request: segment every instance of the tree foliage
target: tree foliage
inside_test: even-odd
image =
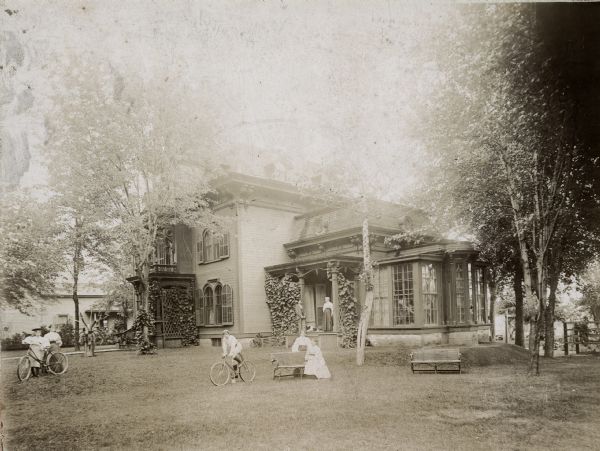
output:
[[[600,323],[600,262],[597,260],[590,264],[583,277],[582,276],[581,290],[583,295],[579,303],[581,307],[585,308],[589,312],[596,323]]]
[[[548,301],[547,290],[551,277],[563,272],[562,260],[575,246],[560,246],[564,237],[577,241],[586,239],[594,225],[584,214],[586,204],[597,202],[596,182],[590,176],[598,162],[590,150],[581,146],[577,131],[577,105],[562,74],[561,58],[547,48],[536,22],[535,8],[531,5],[477,5],[464,8],[464,20],[459,27],[450,31],[456,44],[451,52],[437,61],[441,72],[433,101],[424,109],[429,132],[432,166],[439,175],[436,179],[437,190],[446,192],[444,208],[461,218],[480,243],[490,243],[484,251],[498,266],[510,262],[505,256],[517,255],[523,271],[526,300],[535,300],[535,323],[541,327],[547,309],[553,309],[553,296]],[[532,367],[539,373],[538,346],[541,330],[538,326],[532,349]]]
[[[149,274],[157,241],[176,223],[199,227],[213,226],[217,219],[211,214],[205,194],[209,191],[208,182],[215,171],[207,170],[208,163],[197,148],[195,134],[201,129],[194,114],[183,111],[182,105],[174,105],[172,93],[149,89],[142,92],[126,85],[121,76],[101,66],[95,75],[74,70],[68,91],[62,91],[56,100],[57,108],[52,122],[54,158],[59,166],[68,168],[69,182],[86,199],[92,200],[109,224],[111,237],[119,246],[120,253],[129,256],[132,260],[143,311],[148,309]]]
[[[0,303],[3,308],[10,307],[26,313],[38,304],[42,297],[51,295],[54,291],[55,283],[64,265],[58,238],[59,231],[49,216],[51,212],[34,197],[23,193],[16,192],[3,196],[0,200],[2,211],[0,218],[0,262],[1,266],[0,281],[2,288]]]

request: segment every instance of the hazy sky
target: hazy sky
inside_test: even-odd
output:
[[[410,115],[411,106],[425,100],[429,79],[435,76],[434,69],[417,61],[422,49],[432,45],[430,31],[447,16],[441,6],[423,2],[335,1],[302,2],[270,1],[224,2],[220,1],[70,1],[7,1],[5,7],[13,13],[2,12],[2,39],[9,44],[8,59],[11,52],[23,52],[23,65],[3,78],[11,98],[2,105],[3,145],[28,147],[34,162],[24,181],[37,178],[39,155],[43,154],[43,119],[49,107],[48,98],[54,86],[61,85],[60,67],[85,55],[86,60],[113,67],[129,84],[166,92],[192,103],[207,131],[203,148],[235,156],[235,161],[255,172],[271,155],[296,167],[310,168],[345,154],[366,156],[361,164],[375,166],[382,156],[394,156],[392,168],[400,180],[410,180],[416,171],[418,144],[411,136]],[[94,74],[93,64],[84,69]]]

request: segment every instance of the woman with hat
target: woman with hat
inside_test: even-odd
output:
[[[41,326],[36,328],[32,329],[33,335],[27,336],[21,343],[29,345],[30,350],[34,354],[35,358],[30,356],[29,360],[30,360],[32,371],[32,375],[36,378],[39,374],[40,365],[39,361],[43,361],[45,355],[45,351],[50,348],[50,344],[47,338],[42,337],[42,330]]]

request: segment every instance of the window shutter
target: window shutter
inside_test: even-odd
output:
[[[209,230],[205,230],[203,234],[203,262],[209,262],[214,259],[213,254],[213,235]]]
[[[201,289],[197,289],[196,292],[196,298],[195,302],[196,306],[196,326],[200,326],[204,325],[204,299],[203,292]]]
[[[232,290],[229,285],[224,285],[222,291],[222,317],[223,325],[233,325],[233,299]]]
[[[221,258],[228,257],[229,257],[229,232],[225,232],[222,238],[221,243],[221,247],[220,256]]]

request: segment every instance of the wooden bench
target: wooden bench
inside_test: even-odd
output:
[[[411,369],[413,373],[417,371],[428,372],[456,372],[461,373],[461,355],[458,349],[421,349],[410,354],[411,360]]]
[[[280,381],[282,376],[294,376],[299,372],[301,378],[303,377],[305,365],[305,352],[282,352],[280,353],[275,353],[271,354],[271,360],[274,366],[273,378],[279,377]],[[292,371],[288,374],[284,374],[290,371]]]

